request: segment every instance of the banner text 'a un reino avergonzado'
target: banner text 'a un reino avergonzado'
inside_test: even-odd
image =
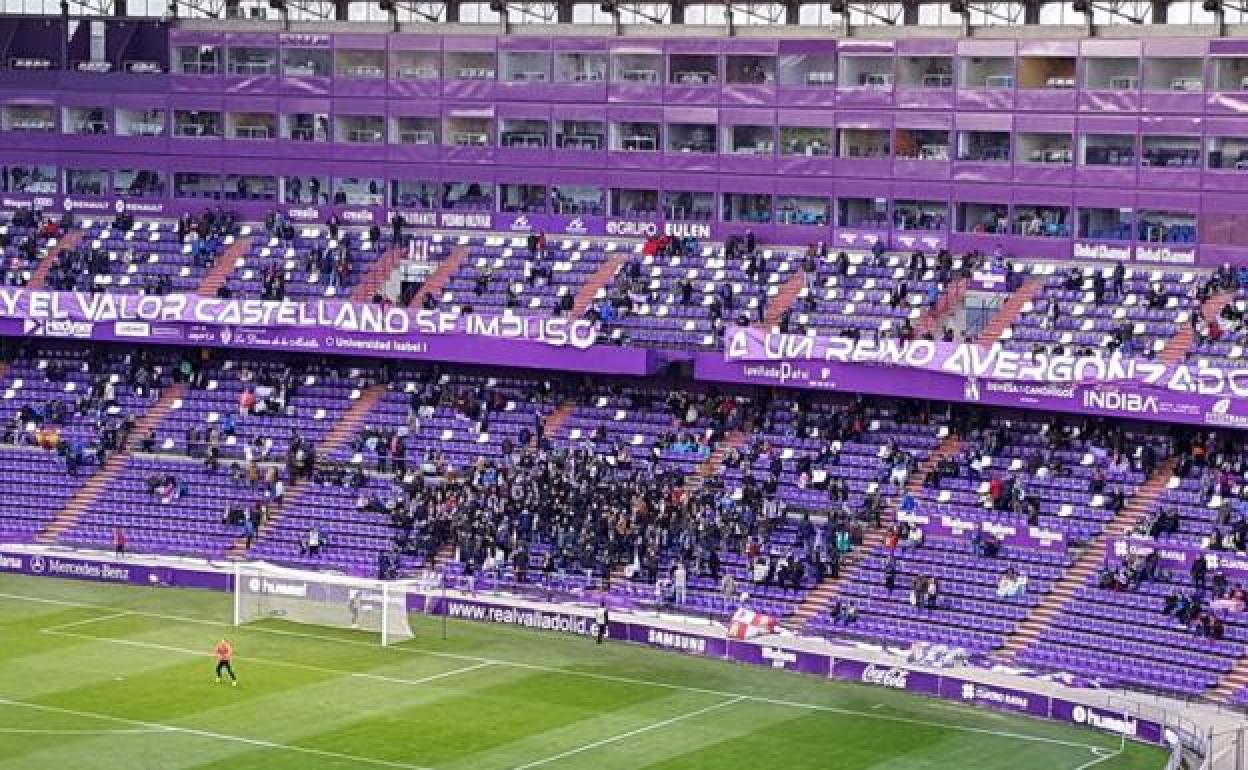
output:
[[[870,340],[771,333],[757,329],[730,327],[725,334],[725,352],[702,352],[695,355],[695,378],[706,381],[928,399],[993,406],[1155,420],[1248,430],[1248,369],[1204,365],[1199,361],[1171,364],[1123,355],[1048,355],[988,346],[928,341]]]
[[[1248,398],[1248,368],[1238,369],[1179,364],[1170,365],[1140,357],[1116,354],[1062,355],[1008,350],[1000,346],[918,340],[883,339],[876,340],[769,333],[759,329],[733,327],[726,335],[726,357],[729,361],[831,363],[905,367],[988,381],[1002,381],[1033,384],[1093,384],[1126,382],[1174,391]]]

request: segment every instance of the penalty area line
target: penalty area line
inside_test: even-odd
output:
[[[289,661],[255,657],[238,656],[238,660],[244,663],[252,663],[325,673],[403,685],[421,685],[495,665],[491,662],[481,662],[417,678],[408,678],[339,669]],[[213,652],[151,642],[62,631],[59,627],[44,628],[40,631],[50,635],[146,649],[160,650],[198,657],[213,657]],[[119,613],[111,617],[122,617],[128,613]]]
[[[71,628],[75,628],[89,624],[98,623],[129,616],[131,613],[123,611],[77,621],[57,625],[41,629],[40,631],[46,633],[58,633]]]
[[[47,713],[97,719],[109,722],[145,728],[154,732],[169,732],[269,749],[320,757],[401,770],[433,770],[425,767],[404,763],[299,746],[211,731],[120,717],[109,714],[71,709],[1,697],[0,704]]]
[[[516,767],[512,770],[526,770],[548,764],[604,746],[619,742],[642,734],[650,732],[712,712],[747,700],[746,696],[739,696],[690,712],[676,716],[623,733],[578,747]]]
[[[143,728],[99,729],[57,729],[0,727],[0,734],[38,735],[61,736],[90,736],[135,735],[172,734],[175,732],[162,727]]]

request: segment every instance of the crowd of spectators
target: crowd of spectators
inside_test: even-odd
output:
[[[127,389],[139,399],[153,399],[159,394],[160,370],[154,364],[151,353],[145,350],[133,350],[118,358],[97,349],[80,363],[76,375],[87,377],[83,388],[64,389],[70,378],[69,365],[57,359],[49,360],[41,373],[47,383],[57,386],[61,394],[48,399],[23,403],[0,428],[0,443],[21,446],[32,446],[56,452],[64,461],[67,474],[75,477],[85,464],[102,465],[109,454],[127,448],[137,421],[133,413],[121,400],[122,388]]]
[[[23,209],[15,212],[6,231],[0,234],[0,256],[3,260],[0,278],[5,286],[25,286],[42,255],[41,241],[59,236],[62,231],[62,221],[44,218],[41,213],[33,209]],[[18,232],[9,232],[8,228]]]

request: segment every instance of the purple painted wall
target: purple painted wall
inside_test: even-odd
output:
[[[900,248],[938,244],[1056,257],[1071,256],[1077,244],[1108,241],[1134,255],[1179,263],[1248,261],[1248,145],[1248,82],[1229,82],[1224,75],[1248,60],[1248,50],[1229,41],[905,41],[667,40],[406,35],[324,35],[189,31],[154,22],[109,21],[105,32],[110,72],[77,71],[87,48],[82,25],[70,40],[60,19],[0,19],[0,44],[6,59],[46,59],[49,69],[10,66],[0,71],[0,104],[4,111],[0,165],[22,165],[28,152],[59,168],[119,168],[119,153],[144,154],[147,168],[169,174],[219,166],[261,175],[345,175],[343,163],[369,161],[366,176],[431,181],[514,179],[560,167],[589,174],[581,184],[609,189],[702,190],[770,195],[752,217],[724,222],[727,207],[717,199],[712,219],[699,222],[713,238],[751,226],[763,239],[791,241],[818,238],[857,248],[879,237]],[[295,140],[290,134],[294,114],[324,115],[334,127],[340,120],[376,116],[384,125],[380,143],[333,141]],[[927,200],[944,203],[949,214],[916,244],[913,231],[895,230],[894,200],[916,200],[912,187],[918,181],[949,182]],[[163,130],[156,136],[116,136],[122,114],[144,107],[165,109]],[[78,135],[61,108],[83,105],[97,99],[113,135]],[[217,113],[226,138],[185,136],[172,117],[193,111]],[[218,202],[252,211],[274,202],[167,197],[144,200],[170,214]],[[835,215],[842,200],[862,199],[868,187],[885,208],[870,224]],[[60,193],[0,190],[4,207],[60,205]],[[1022,237],[1019,218],[1039,202],[1049,206],[1046,238]],[[710,153],[670,139],[691,122],[714,126]],[[234,127],[243,111],[269,117],[268,138],[237,139]],[[364,50],[385,57],[386,66],[374,76],[334,65]],[[828,218],[796,221],[790,194],[824,199]],[[484,147],[465,139],[460,117],[492,116]],[[22,129],[28,106],[50,105],[54,131]],[[1007,226],[983,232],[976,203],[1002,206]],[[216,56],[216,69],[197,75],[184,63],[202,47]],[[625,216],[661,231],[669,224],[662,208]],[[762,127],[744,150],[732,148],[733,125]],[[433,136],[399,127],[401,118],[429,118]],[[1036,67],[1065,66],[1069,79],[1028,75]],[[944,76],[916,73],[915,62],[945,62]],[[538,121],[533,131],[503,131],[509,118]],[[155,75],[129,71],[134,61],[151,62]],[[290,67],[323,55],[326,68]],[[631,170],[647,177],[640,187],[622,181]],[[119,101],[131,93],[144,105]],[[912,147],[916,130],[926,144]]]

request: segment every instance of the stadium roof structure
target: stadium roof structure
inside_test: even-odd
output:
[[[520,34],[607,34],[671,37],[720,35],[771,36],[949,37],[958,35],[995,38],[1036,38],[1220,36],[1248,34],[1248,3],[1237,0],[1076,0],[1072,2],[957,0],[821,0],[748,0],[453,0],[39,0],[0,0],[0,14],[61,14],[84,19],[107,17],[163,18],[180,22],[206,20],[215,26],[225,23],[232,29],[270,29],[274,26],[313,25],[319,31],[423,31],[479,33],[484,29]]]

